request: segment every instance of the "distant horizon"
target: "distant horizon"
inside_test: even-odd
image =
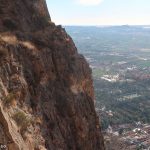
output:
[[[53,21],[57,24],[68,25],[91,26],[96,25],[100,26],[100,25],[104,26],[109,25],[127,25],[125,24],[132,25],[150,25],[150,0],[98,0],[65,0],[61,3],[60,0],[50,0],[52,1],[47,0],[47,3],[48,9],[50,13],[52,21]]]
[[[73,25],[69,25],[71,24],[66,25],[62,24],[58,24],[58,25],[67,26],[84,26],[82,27],[87,26],[88,27],[92,26],[96,27],[97,26],[101,26],[99,27],[104,26],[150,26],[150,24],[144,24],[132,25],[124,24],[120,25],[116,24],[117,25],[113,24],[115,25],[87,25],[89,24],[85,25],[79,25],[81,24]]]

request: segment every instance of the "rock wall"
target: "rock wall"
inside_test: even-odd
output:
[[[91,77],[91,71],[83,56],[78,54],[77,50],[72,40],[61,26],[56,26],[51,20],[48,13],[46,4],[44,0],[16,0],[12,1],[8,0],[0,0],[0,145],[6,145],[8,150],[104,150],[103,138],[102,136],[98,118],[95,111],[94,104],[94,100],[93,83]]]

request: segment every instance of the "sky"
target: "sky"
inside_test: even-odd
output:
[[[56,24],[67,25],[150,25],[150,0],[46,0],[51,17],[52,21],[56,23]]]

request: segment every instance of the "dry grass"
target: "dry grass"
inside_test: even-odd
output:
[[[36,49],[35,45],[28,41],[19,41],[16,36],[9,34],[11,33],[8,33],[4,34],[0,34],[0,40],[11,45],[18,45],[18,44],[22,45],[27,48],[30,49],[34,50],[35,49]],[[1,49],[1,46],[0,48],[0,55],[4,53],[5,51]]]
[[[31,124],[31,118],[30,120],[29,116],[27,116],[23,111],[20,111],[16,112],[13,116],[13,118],[16,122],[18,126],[19,126],[22,133],[25,131],[26,131],[27,127]]]
[[[27,41],[23,42],[20,42],[20,43],[29,49],[35,49],[35,46],[31,43]]]
[[[17,36],[11,35],[0,35],[0,37],[3,41],[8,43],[14,45],[18,43],[18,41],[16,37]]]

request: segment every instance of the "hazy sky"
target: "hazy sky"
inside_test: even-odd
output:
[[[150,25],[150,0],[47,0],[48,6],[52,20],[53,21],[57,24],[68,25],[123,25],[127,24],[132,25],[145,25]]]

